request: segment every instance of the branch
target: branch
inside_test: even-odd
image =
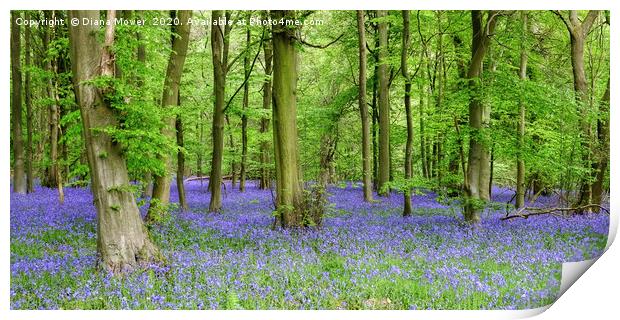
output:
[[[250,67],[249,71],[245,77],[244,76],[244,80],[242,83],[237,89],[232,96],[231,96],[223,110],[223,112],[226,112],[227,108],[229,107],[231,103],[234,98],[245,85],[249,79],[261,50],[263,42],[264,34],[264,30],[260,42],[259,47]]]
[[[368,42],[366,42],[366,48],[370,54],[374,57],[376,57],[376,49],[369,48],[371,47],[369,46]]]
[[[232,66],[237,62],[239,58],[245,56],[250,49],[251,47],[260,42],[263,42],[264,40],[268,40],[270,39],[265,39],[261,38],[261,39],[255,41],[251,43],[241,52],[229,63],[226,70],[231,70]]]
[[[115,58],[112,47],[114,43],[115,33],[115,23],[108,23],[105,29],[105,33],[103,50],[100,65],[101,70],[101,74],[105,76],[113,76],[115,72],[114,71],[114,62]],[[116,10],[107,10],[107,16],[108,22],[113,21],[116,17]]]
[[[300,39],[296,37],[292,37],[301,43],[310,47],[321,49],[324,49],[335,43],[341,39],[344,35],[345,34],[342,34],[334,40],[325,45],[317,45],[309,43],[304,40]]]
[[[575,10],[570,10],[569,13],[569,21],[570,21],[572,25],[576,27],[581,25],[581,23],[579,20],[578,16],[578,12]]]
[[[493,35],[490,33],[494,30],[492,30],[494,26],[495,25],[491,25],[491,23],[495,17],[499,15],[500,13],[500,11],[489,11],[489,13],[490,17],[487,20],[485,28],[486,28],[486,33],[484,34],[488,37]]]
[[[560,208],[559,207],[544,209],[545,208],[529,207],[524,207],[518,210],[512,214],[504,217],[500,218],[500,220],[507,220],[515,218],[522,218],[526,219],[531,216],[534,216],[548,214],[564,217],[565,215],[558,214],[558,212],[565,212],[567,213],[572,211],[576,212],[580,212],[586,209],[593,208],[598,208],[604,211],[609,215],[609,210],[601,205],[595,204],[589,204],[585,205],[576,207]],[[531,212],[523,213],[525,211],[529,211]]]
[[[582,24],[582,31],[584,35],[588,34],[591,27],[598,16],[600,12],[599,10],[590,10],[587,15]]]
[[[573,33],[573,29],[571,23],[567,20],[566,19],[559,10],[552,10],[553,13],[558,16],[565,25],[570,33],[572,34]]]

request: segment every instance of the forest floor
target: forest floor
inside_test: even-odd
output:
[[[376,203],[363,203],[361,187],[348,184],[330,187],[330,207],[321,230],[298,233],[272,229],[272,196],[270,191],[257,190],[254,182],[249,182],[245,193],[231,190],[229,183],[223,199],[223,213],[207,214],[209,199],[207,185],[193,180],[186,185],[190,211],[176,212],[150,232],[168,260],[165,266],[155,266],[120,277],[96,271],[96,214],[89,188],[66,188],[64,205],[58,205],[56,190],[37,187],[31,195],[11,195],[10,223],[11,273],[10,304],[12,309],[432,309],[519,309],[539,307],[553,302],[559,291],[562,262],[588,259],[601,255],[606,243],[609,223],[608,214],[585,215],[568,218],[545,216],[499,221],[506,211],[500,208],[485,211],[481,225],[474,229],[463,224],[458,205],[440,204],[433,193],[413,196],[414,217],[402,218],[402,195],[395,194]],[[493,201],[505,204],[514,195],[512,190],[495,188]],[[540,196],[536,204],[541,206],[552,205],[555,199]],[[178,199],[175,190],[171,201]],[[147,205],[140,207],[144,215]]]

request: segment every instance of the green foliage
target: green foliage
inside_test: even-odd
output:
[[[172,216],[170,213],[178,209],[180,204],[174,203],[163,204],[159,199],[153,198],[150,200],[149,213],[149,223],[148,227],[151,228],[154,226],[159,225],[166,224],[172,221]]]
[[[234,289],[230,289],[227,291],[226,298],[225,309],[230,310],[236,310],[243,309],[240,304],[240,301]]]
[[[493,152],[495,185],[513,187],[516,182],[516,158],[521,155],[526,165],[528,187],[535,176],[548,188],[576,190],[582,181],[591,178],[592,165],[583,160],[589,151],[581,146],[590,141],[579,128],[583,121],[596,132],[599,120],[609,119],[609,112],[600,112],[599,105],[609,73],[609,26],[596,22],[586,41],[585,61],[589,95],[585,106],[575,103],[570,56],[570,38],[564,25],[553,12],[529,11],[530,29],[524,34],[518,12],[508,12],[499,16],[480,79],[465,79],[471,57],[471,13],[467,11],[410,11],[410,44],[406,57],[412,77],[413,147],[413,178],[404,180],[404,163],[407,129],[404,108],[404,80],[399,70],[403,27],[401,11],[389,11],[386,17],[378,19],[374,10],[366,10],[367,53],[367,99],[372,124],[373,94],[378,50],[386,50],[389,75],[391,181],[388,188],[401,192],[408,190],[431,190],[443,195],[460,193],[463,179],[460,151],[467,158],[470,140],[475,139]],[[117,25],[113,48],[116,74],[112,77],[98,77],[92,80],[112,107],[117,121],[111,126],[96,128],[95,132],[109,135],[124,155],[131,180],[143,184],[148,176],[168,174],[160,158],[183,152],[187,175],[206,174],[210,171],[213,92],[213,74],[208,27],[194,24],[180,87],[180,107],[161,108],[161,98],[170,47],[171,29],[147,24],[143,26]],[[321,141],[333,141],[334,181],[361,181],[361,125],[358,99],[358,38],[355,11],[307,11],[297,13],[307,21],[322,20],[322,24],[304,26],[300,31],[305,43],[298,42],[297,124],[302,178],[306,181],[317,181],[321,168]],[[90,179],[84,149],[82,121],[74,96],[67,26],[59,26],[53,30],[33,27],[33,64],[23,67],[31,76],[33,105],[36,116],[33,144],[38,146],[34,167],[39,176],[52,164],[49,155],[48,111],[53,104],[61,107],[60,165],[69,185],[84,185]],[[274,178],[272,131],[261,132],[261,119],[270,119],[272,110],[263,108],[262,82],[274,76],[265,74],[261,38],[270,32],[262,26],[234,25],[228,37],[229,49],[226,96],[228,121],[224,129],[225,141],[223,171],[226,176],[241,162],[241,116],[247,116],[248,155],[246,161],[247,179],[258,179],[261,168],[268,168]],[[469,102],[474,97],[491,108],[489,128],[471,130],[468,124]],[[163,135],[164,120],[178,116],[183,121],[185,146],[181,148]],[[243,61],[245,57],[253,58],[257,52],[258,58],[249,79],[249,102],[247,110],[242,107],[242,93],[232,96],[245,80]],[[376,49],[376,25],[380,22],[389,23],[389,46]],[[526,107],[526,128],[523,146],[519,146],[517,131],[520,102]],[[147,20],[169,17],[167,11],[131,11],[122,13]],[[522,82],[517,74],[522,46],[528,49],[527,79]],[[269,144],[270,162],[262,164],[260,144]],[[254,17],[261,13],[254,11],[234,12],[235,18]],[[209,19],[209,11],[193,11],[195,18]],[[45,31],[51,36],[47,50],[42,50]],[[424,176],[422,166],[426,162],[434,174]],[[246,46],[245,32],[250,29],[250,45]],[[31,11],[32,17],[42,17],[42,11]],[[58,95],[50,96],[50,82]],[[56,11],[58,17],[65,18],[65,11]],[[370,130],[377,133],[377,124]]]

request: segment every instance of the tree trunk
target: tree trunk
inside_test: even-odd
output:
[[[248,121],[246,112],[247,112],[249,101],[249,81],[245,81],[244,85],[243,102],[243,112],[241,117],[242,127],[242,151],[240,169],[240,176],[239,189],[242,193],[245,191],[246,175],[246,167],[248,147],[247,126]],[[249,79],[250,73],[250,59],[247,51],[244,57],[244,79]],[[251,36],[250,29],[248,28],[246,31],[246,47],[249,51]]]
[[[437,60],[438,60],[437,84],[436,85],[438,93],[436,99],[436,107],[439,114],[444,114],[443,106],[445,86],[447,75],[444,50],[443,45],[443,35],[439,33],[437,48],[438,56]],[[443,185],[444,167],[445,169],[444,160],[444,154],[445,134],[443,130],[442,130],[437,133],[437,147],[436,174],[438,191],[442,189]],[[437,25],[438,29],[442,30],[442,18],[443,12],[438,10],[437,17],[438,24]]]
[[[422,82],[418,82],[418,87],[420,94],[419,109],[420,137],[420,154],[422,174],[425,179],[428,179],[429,177],[427,158],[426,152],[425,129],[425,112],[424,108],[425,102],[423,91],[424,93],[424,85]],[[422,62],[423,67],[427,63]]]
[[[606,89],[600,103],[599,111],[600,117],[597,121],[597,155],[596,172],[596,179],[592,186],[592,204],[602,205],[602,197],[604,189],[604,185],[610,154],[610,130],[609,126],[610,108],[610,78],[608,78]],[[610,17],[608,12],[606,12],[605,18],[605,23],[610,27]],[[592,210],[595,212],[599,212],[600,208],[597,207]]]
[[[493,33],[496,23],[496,17],[493,11],[488,11],[486,21],[483,25],[483,15],[481,11],[473,10],[471,14],[472,20],[472,55],[467,75],[471,92],[469,110],[469,125],[472,132],[470,139],[468,160],[467,177],[465,186],[466,200],[464,211],[464,219],[471,223],[478,223],[480,220],[481,202],[488,200],[488,179],[483,178],[490,173],[490,168],[488,147],[481,138],[487,126],[490,113],[490,107],[484,105],[479,96],[481,88],[481,76],[484,57],[488,50],[490,43],[490,37]]]
[[[185,163],[184,150],[183,123],[180,115],[177,114],[175,123],[177,144],[179,148],[177,152],[177,172],[176,177],[177,187],[179,199],[180,208],[183,210],[188,210],[188,205],[186,199],[186,195],[184,185],[184,175]],[[180,100],[180,94],[178,99]]]
[[[261,149],[260,153],[261,157],[261,166],[260,189],[269,189],[271,180],[269,167],[270,163],[269,151],[270,147],[269,141],[265,139],[264,134],[268,132],[270,123],[269,118],[263,117],[261,120],[260,132],[263,134],[260,147]],[[262,106],[264,110],[271,110],[272,90],[271,84],[272,64],[273,52],[271,40],[269,39],[263,39],[263,45],[264,59],[265,77],[262,88],[263,94],[263,99]],[[263,17],[267,18],[267,13],[265,12]]]
[[[53,64],[53,59],[46,57],[47,62],[46,67],[47,71],[51,73],[47,85],[48,93],[51,103],[49,107],[49,147],[50,165],[46,169],[46,173],[42,182],[43,186],[53,188],[57,187],[60,182],[58,179],[58,173],[59,169],[58,162],[59,119],[59,110],[56,86],[56,81],[54,78],[57,73]],[[46,28],[46,32],[44,40],[44,48],[47,54],[50,42],[54,39],[54,32],[55,28]],[[55,19],[55,13],[53,12],[46,11],[46,18],[51,19]]]
[[[518,139],[517,162],[517,186],[515,206],[518,209],[525,205],[525,165],[523,157],[524,150],[525,120],[526,108],[524,99],[520,97],[519,106]],[[526,36],[528,31],[527,11],[521,11],[522,24],[521,49],[519,75],[520,80],[523,82],[527,81],[527,63],[528,59],[527,40]]]
[[[26,169],[26,189],[28,193],[32,193],[34,190],[33,157],[33,144],[32,140],[33,134],[33,121],[32,98],[32,92],[30,71],[31,63],[31,37],[30,26],[26,27],[24,36],[25,40],[25,66],[26,66],[24,87],[25,91],[24,94],[26,110],[27,141],[26,144],[26,159],[25,163]],[[26,10],[25,17],[26,22],[30,20],[30,13]]]
[[[171,44],[172,50],[168,62],[162,97],[162,107],[167,109],[178,105],[180,83],[189,42],[189,38],[191,25],[186,23],[192,14],[192,10],[179,10],[178,13],[180,24],[171,27],[172,31]],[[171,165],[171,157],[168,155],[161,155],[157,158],[164,163],[164,174],[155,174],[153,185],[153,191],[151,201],[147,215],[147,220],[153,220],[153,214],[159,214],[169,202],[170,198],[170,189],[171,179],[170,175]],[[162,135],[174,142],[175,134],[174,130],[175,124],[175,117],[169,116],[164,119],[164,126],[161,131]],[[171,16],[176,16],[177,12],[171,11]]]
[[[319,184],[324,188],[330,183],[334,181],[332,174],[333,162],[333,158],[336,150],[337,138],[337,134],[335,133],[337,129],[337,123],[332,122],[329,129],[322,135],[320,143],[320,162],[319,167],[320,171],[319,176]]]
[[[605,178],[609,160],[610,144],[609,136],[610,130],[609,124],[610,100],[610,79],[608,79],[607,86],[600,104],[601,119],[598,120],[598,142],[597,151],[596,179],[592,186],[592,204],[602,205],[602,196],[604,189]],[[600,212],[598,207],[593,209],[594,212]]]
[[[388,75],[387,73],[388,63],[387,59],[388,55],[388,24],[386,20],[387,15],[387,11],[383,10],[377,10],[377,18],[382,20],[378,24],[379,45],[378,49],[378,92],[379,126],[379,133],[378,176],[378,196],[388,196],[390,191],[386,184],[389,182],[390,176],[390,109],[389,104]]]
[[[136,34],[136,40],[138,44],[136,51],[136,56],[137,60],[142,67],[146,67],[146,47],[144,37],[141,31],[139,29]],[[142,184],[141,185],[142,190],[141,195],[144,198],[152,196],[153,187],[152,182],[152,172],[148,171],[144,175],[140,180]],[[135,80],[138,88],[143,88],[144,84],[144,77],[138,74]],[[143,12],[139,11],[137,16],[140,18],[144,18]]]
[[[406,184],[409,185],[409,181],[412,177],[412,163],[413,129],[413,123],[411,109],[411,79],[408,70],[407,60],[408,56],[407,52],[410,45],[410,18],[408,10],[402,10],[403,22],[403,30],[401,54],[401,72],[405,81],[405,90],[404,99],[407,127],[407,137],[405,151],[405,176]],[[409,216],[412,214],[411,195],[411,189],[407,186],[404,192],[404,205],[403,216]]]
[[[197,160],[196,164],[197,166],[196,170],[196,174],[200,179],[199,178],[201,185],[201,189],[202,191],[203,181],[203,150],[200,148],[198,148],[197,155]],[[203,146],[204,142],[204,122],[203,124],[204,118],[204,114],[201,112],[200,114],[198,126],[197,130],[199,135],[198,140],[199,145]]]
[[[230,124],[230,118],[228,114],[224,114],[226,125],[228,129],[229,149],[232,154],[230,165],[231,188],[234,189],[236,184],[237,178],[236,171],[237,173],[237,164],[235,160],[237,154],[234,142],[234,138],[232,128]]]
[[[559,13],[569,32],[571,43],[571,59],[574,84],[575,96],[581,117],[580,122],[582,141],[582,148],[584,151],[582,155],[583,165],[591,169],[592,165],[593,144],[591,143],[592,135],[592,130],[588,118],[589,108],[588,103],[588,90],[583,57],[585,40],[594,21],[600,13],[596,10],[589,11],[587,16],[582,23],[579,20],[577,11],[574,10],[569,12],[568,21]],[[596,170],[593,170],[582,178],[580,190],[576,206],[582,206],[592,203],[592,175],[596,175]]]
[[[454,127],[457,134],[457,153],[451,156],[449,167],[450,172],[453,174],[458,174],[459,166],[462,170],[463,178],[463,185],[460,186],[453,182],[450,186],[452,190],[451,194],[456,195],[456,189],[463,189],[463,186],[466,185],[467,176],[464,151],[463,138],[460,132],[460,126],[462,121],[456,114],[453,118]],[[462,80],[467,78],[467,72],[465,64],[465,60],[457,56],[456,63],[458,74],[458,79]],[[463,42],[458,34],[452,34],[452,41],[454,45],[454,50],[458,51],[463,49]],[[455,90],[462,90],[466,88],[464,82],[458,82],[455,86]]]
[[[213,10],[212,15],[211,38],[213,69],[214,75],[214,96],[215,96],[213,117],[212,130],[212,143],[213,147],[210,178],[209,184],[211,195],[209,210],[211,212],[220,212],[222,205],[221,193],[223,148],[224,140],[224,116],[225,80],[225,72],[226,66],[223,62],[223,46],[224,42],[223,35],[223,31],[217,21],[225,17],[224,11],[218,10]]]
[[[69,31],[73,79],[78,103],[84,128],[83,132],[91,177],[91,188],[97,212],[97,260],[100,267],[111,272],[120,272],[137,268],[160,258],[158,249],[150,239],[143,223],[131,189],[122,147],[106,133],[92,130],[96,128],[119,126],[116,113],[105,98],[105,94],[91,82],[101,76],[113,76],[113,60],[112,47],[114,39],[114,23],[106,27],[104,48],[98,41],[99,29],[92,25],[69,26]],[[69,18],[85,18],[93,20],[99,19],[99,11],[69,11]],[[113,19],[115,14],[112,9],[108,14],[108,19]]]
[[[487,186],[486,190],[487,192],[486,197],[488,198],[482,198],[486,201],[490,201],[492,196],[493,176],[494,171],[495,151],[495,147],[494,143],[491,143],[491,145],[489,155],[489,172],[487,182]]]
[[[274,69],[273,67],[273,100],[274,144],[276,172],[276,203],[278,214],[276,220],[283,228],[300,227],[306,225],[309,221],[304,221],[302,206],[302,187],[299,172],[298,135],[296,121],[296,95],[297,73],[297,52],[295,40],[295,29],[280,25],[274,25],[272,31]],[[294,18],[294,11],[271,11],[272,19],[277,20]]]
[[[359,58],[359,84],[358,103],[360,111],[362,130],[362,176],[364,201],[369,202],[373,201],[372,188],[371,156],[370,147],[370,131],[368,117],[369,113],[366,101],[366,71],[367,65],[365,27],[364,10],[358,10],[357,13],[358,38]]]
[[[372,125],[371,129],[372,137],[373,165],[373,188],[376,192],[378,189],[378,116],[377,96],[378,86],[378,67],[376,63],[375,64],[373,76],[373,82],[372,105],[371,103],[372,111]]]
[[[21,27],[15,22],[19,15],[19,11],[11,11],[11,72],[12,88],[11,103],[12,129],[14,166],[13,167],[13,192],[18,193],[27,193],[26,177],[24,167],[24,151],[22,133],[22,84],[21,55],[21,39],[20,35],[21,31]]]

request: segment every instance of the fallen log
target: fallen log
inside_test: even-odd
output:
[[[573,207],[562,207],[546,208],[528,207],[524,207],[512,213],[500,218],[500,220],[507,220],[515,218],[522,218],[526,219],[531,216],[535,216],[539,215],[550,214],[554,216],[566,217],[568,213],[573,212],[583,212],[583,210],[591,208],[598,208],[604,211],[609,215],[609,210],[601,205],[595,204],[588,204],[583,206]]]
[[[205,175],[207,176],[201,176],[189,177],[183,181],[186,182],[198,180],[209,180],[209,175]],[[228,176],[223,176],[222,178],[223,182],[225,180],[229,180],[233,177],[230,175],[226,175]]]

